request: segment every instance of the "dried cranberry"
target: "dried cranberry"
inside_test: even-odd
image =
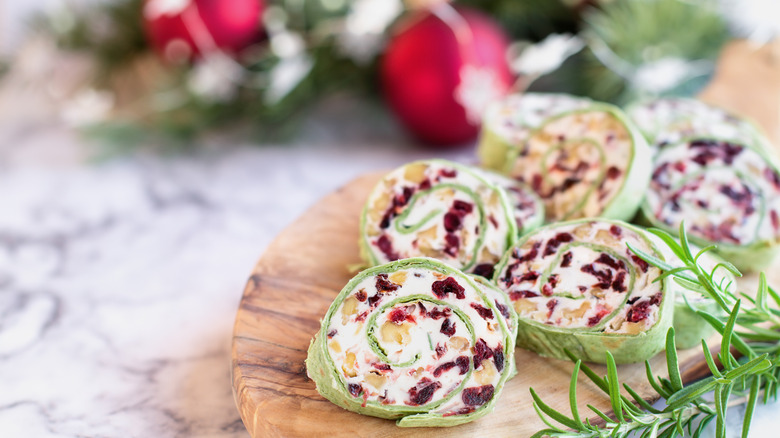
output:
[[[498,310],[505,319],[508,320],[512,317],[511,316],[507,306],[506,305],[499,303],[496,299],[495,304]]]
[[[548,309],[548,313],[547,318],[549,319],[552,315],[552,314],[558,303],[558,299],[551,299],[551,300],[547,302],[546,306]]]
[[[553,287],[549,282],[547,283],[546,283],[542,286],[541,291],[543,295],[548,297],[553,295]]]
[[[444,252],[453,257],[456,257],[460,244],[459,237],[451,233],[445,234],[445,241],[446,245],[444,249]]]
[[[560,280],[560,276],[557,274],[553,274],[548,277],[548,281],[551,286],[554,287],[557,285]]]
[[[442,373],[449,371],[451,369],[456,367],[456,365],[454,361],[450,362],[448,362],[443,364],[439,366],[434,370],[433,375],[435,377],[440,377]]]
[[[647,272],[649,268],[649,264],[634,254],[630,254],[633,261],[637,264],[642,271],[642,272],[646,273]]]
[[[455,361],[456,366],[459,368],[459,374],[462,375],[467,373],[469,369],[470,365],[470,361],[468,357],[466,356],[459,356]]]
[[[602,289],[606,289],[610,288],[613,280],[613,275],[611,270],[603,270],[603,271],[595,269],[594,264],[587,264],[580,267],[581,272],[587,273],[593,275],[600,281],[593,287],[597,287]]]
[[[427,190],[431,188],[431,182],[429,178],[425,178],[419,185],[419,189],[422,190]]]
[[[373,366],[376,370],[381,371],[388,371],[392,369],[390,365],[389,364],[381,363],[377,363],[373,364]]]
[[[780,218],[778,218],[778,214],[776,210],[771,210],[770,213],[770,218],[772,226],[776,232],[780,227]]]
[[[558,234],[547,242],[543,255],[545,257],[555,253],[561,244],[571,242],[573,239],[572,235],[568,233],[563,232]]]
[[[442,177],[451,178],[455,178],[457,175],[457,170],[455,169],[441,169],[439,173]]]
[[[436,348],[435,346],[435,351],[437,355],[437,359],[443,357],[446,353],[448,348],[447,348],[446,344],[437,344]]]
[[[422,378],[417,384],[417,385],[409,390],[410,400],[409,405],[418,406],[429,402],[432,398],[434,393],[442,386],[440,382],[431,380],[427,378]]]
[[[444,226],[445,230],[449,232],[453,232],[459,229],[462,225],[460,217],[456,213],[449,212],[444,215]]]
[[[328,338],[332,338],[337,334],[337,330],[335,329],[328,331],[327,336]]]
[[[400,257],[393,249],[391,240],[389,238],[385,233],[378,238],[376,244],[380,250],[386,257],[390,261],[394,261],[399,259]]]
[[[578,183],[581,182],[581,178],[569,177],[565,179],[561,185],[558,190],[560,192],[565,192]]]
[[[356,299],[361,302],[363,302],[366,300],[367,296],[367,294],[365,290],[364,289],[360,289],[355,295]]]
[[[495,268],[494,264],[490,263],[483,263],[485,264],[480,264],[476,266],[473,270],[473,274],[481,276],[489,279],[493,277]]]
[[[624,292],[628,289],[624,283],[626,275],[626,271],[620,271],[615,278],[615,279],[612,283],[612,289],[613,289],[618,292]]]
[[[480,338],[475,345],[474,350],[474,354],[473,359],[475,368],[479,368],[484,360],[491,358],[493,355],[493,351],[489,348],[487,344],[484,340]]]
[[[529,290],[522,290],[518,291],[513,291],[509,293],[510,299],[514,301],[515,301],[522,298],[527,298],[538,297],[539,295],[537,292]]]
[[[773,184],[776,189],[780,190],[780,174],[779,174],[771,169],[771,168],[768,167],[764,169],[764,177]]]
[[[366,321],[365,320],[368,314],[368,311],[364,311],[357,316],[355,320],[358,322]]]
[[[749,198],[751,194],[749,190],[745,192],[738,192],[729,186],[722,186],[719,191],[722,194],[728,197],[737,204]]]
[[[481,305],[477,303],[471,303],[470,306],[477,311],[478,314],[484,319],[494,319],[494,315],[492,310]]]
[[[606,175],[607,179],[613,180],[621,176],[622,172],[620,169],[614,166],[612,166],[608,168]]]
[[[562,257],[562,260],[560,266],[566,268],[564,267],[569,267],[571,264],[572,258],[573,256],[571,251],[567,251],[569,252],[564,253]]]
[[[500,372],[503,370],[505,361],[505,355],[504,357],[503,347],[499,345],[499,347],[494,350],[494,352],[493,356],[495,365],[497,370]]]
[[[449,308],[445,308],[442,310],[438,308],[434,308],[434,309],[426,313],[426,316],[432,319],[437,320],[451,315],[451,311]]]
[[[597,314],[589,318],[588,323],[588,327],[592,327],[598,324],[604,317],[605,316],[609,314],[609,311],[603,308],[601,308],[597,313]]]
[[[705,166],[711,161],[717,158],[717,154],[709,150],[705,150],[705,151],[694,156],[691,160],[701,166]]]
[[[450,294],[454,294],[457,299],[465,299],[465,289],[452,277],[448,277],[443,280],[433,282],[432,286],[432,290],[436,297],[440,299],[445,299]]]
[[[535,192],[540,193],[543,180],[541,175],[539,174],[534,174],[532,178],[532,188]]]
[[[743,150],[742,146],[727,142],[722,142],[720,149],[724,155],[723,160],[727,165],[731,165],[734,159],[737,155],[741,154]]]
[[[619,238],[622,234],[622,230],[619,226],[615,225],[611,225],[609,230],[612,235]]]
[[[666,163],[663,163],[655,169],[652,175],[652,179],[653,181],[657,181],[660,177],[661,175],[665,173],[670,164],[668,162],[664,162]]]
[[[381,273],[376,276],[376,281],[375,286],[378,292],[389,292],[396,291],[400,286],[388,280],[387,274]]]
[[[494,215],[492,214],[491,213],[488,217],[488,219],[491,224],[494,228],[498,228],[499,226],[499,225]]]
[[[605,253],[601,253],[596,261],[598,263],[600,263],[608,266],[614,269],[619,269],[618,261],[616,259]]]
[[[460,200],[455,200],[452,206],[452,210],[460,216],[463,216],[473,211],[473,204]]]
[[[462,397],[463,402],[468,406],[480,406],[488,402],[493,397],[494,391],[493,385],[483,385],[485,386],[467,388],[463,390]]]
[[[449,318],[446,318],[442,323],[440,330],[441,333],[446,335],[448,336],[452,336],[454,335],[456,331],[456,327]]]
[[[408,315],[405,308],[401,307],[400,308],[396,308],[391,311],[388,316],[388,320],[396,324],[400,324],[406,320]]]
[[[381,293],[377,293],[369,297],[367,301],[370,307],[374,308],[382,298],[382,294]]]
[[[358,397],[363,391],[362,385],[353,383],[349,383],[348,386],[348,390],[350,394],[354,397]]]
[[[626,320],[630,322],[635,323],[639,322],[647,318],[649,314],[650,301],[643,301],[634,305],[627,313]]]
[[[660,292],[658,292],[651,297],[650,302],[651,305],[659,305],[661,302],[663,298],[663,294]]]
[[[534,282],[539,278],[540,274],[538,271],[529,271],[518,277],[517,276],[515,281],[512,282],[515,284],[519,284],[525,282]]]
[[[541,242],[535,242],[532,247],[531,250],[521,257],[520,257],[518,253],[513,254],[518,260],[518,262],[523,263],[534,259],[537,257],[539,248],[541,247]]]

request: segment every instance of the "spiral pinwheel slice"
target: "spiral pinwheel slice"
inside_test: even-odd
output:
[[[531,134],[514,162],[510,176],[530,186],[543,199],[547,219],[551,221],[588,217],[603,217],[617,219],[629,219],[635,214],[650,178],[650,168],[646,165],[650,160],[650,151],[644,139],[618,108],[605,104],[594,104],[586,108],[566,113],[548,119]]]
[[[674,144],[686,139],[698,137],[712,137],[726,139],[755,148],[765,153],[772,149],[767,139],[753,122],[715,106],[710,105],[698,100],[686,98],[661,98],[632,104],[626,111],[646,137],[651,146],[659,148],[669,144]]]
[[[482,166],[504,173],[508,173],[513,169],[515,160],[525,146],[526,142],[533,131],[543,124],[546,119],[574,110],[584,108],[593,103],[590,99],[563,94],[531,93],[513,94],[491,104],[486,111],[484,117],[481,138],[478,146],[477,153]]]
[[[764,156],[754,149],[735,143],[712,138],[696,138],[665,146],[656,156],[650,187],[642,207],[642,216],[653,225],[676,235],[683,220],[690,240],[701,246],[718,244],[717,253],[743,270],[757,270],[771,262],[777,250],[780,239],[780,173]]]
[[[482,171],[443,160],[431,160],[410,163],[391,172],[380,181],[370,195],[365,206],[361,223],[361,247],[363,256],[369,264],[374,265],[405,258],[420,256],[436,258],[459,269],[488,277],[492,275],[494,265],[517,238],[517,219],[528,220],[524,227],[540,221],[526,217],[540,216],[535,203],[511,197],[536,213],[516,212],[505,190],[487,179]]]
[[[525,236],[507,253],[498,266],[494,280],[508,295],[519,317],[518,345],[546,356],[566,358],[565,349],[587,361],[604,362],[608,350],[618,363],[643,361],[663,349],[666,332],[672,322],[672,299],[667,298],[668,279],[655,281],[662,272],[649,265],[628,249],[627,244],[663,260],[663,256],[642,230],[619,221],[585,219],[548,225]]]
[[[471,421],[491,411],[507,379],[514,373],[514,334],[506,323],[513,321],[513,311],[506,305],[502,293],[485,281],[478,283],[472,277],[433,259],[413,257],[364,270],[347,284],[330,307],[309,349],[306,363],[308,375],[314,380],[321,395],[343,408],[366,415],[398,420],[398,426],[451,426]]]

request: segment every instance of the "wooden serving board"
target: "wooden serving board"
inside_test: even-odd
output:
[[[256,266],[245,289],[234,327],[232,355],[233,388],[237,405],[244,423],[253,437],[338,435],[383,437],[390,436],[528,436],[545,427],[533,409],[529,388],[534,387],[546,403],[568,413],[568,386],[574,364],[567,361],[543,358],[532,352],[516,349],[519,374],[506,385],[494,412],[474,422],[453,428],[415,429],[398,428],[393,421],[358,415],[335,406],[317,393],[313,382],[306,376],[304,361],[309,343],[333,299],[352,276],[347,267],[359,263],[358,238],[359,213],[369,192],[381,174],[362,176],[322,199],[274,240]],[[645,399],[653,400],[654,393],[647,383],[643,363],[619,366],[620,381],[631,384]],[[702,378],[708,371],[700,350],[696,348],[679,352],[684,382]],[[610,411],[609,399],[582,375],[578,391],[581,412],[588,412],[585,404],[591,404],[606,412]],[[715,97],[708,100],[729,107],[729,93],[718,89],[716,81],[704,95]],[[660,354],[651,361],[657,375],[665,375],[665,358]],[[740,100],[736,108],[747,113],[743,87],[735,96]],[[766,128],[774,135],[776,125],[766,124]],[[607,372],[603,366],[593,367],[603,375]],[[769,277],[776,282],[779,273]],[[752,279],[746,289],[752,289]]]

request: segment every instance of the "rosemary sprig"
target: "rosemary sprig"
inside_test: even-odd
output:
[[[548,405],[531,389],[535,409],[548,428],[537,432],[533,437],[623,437],[628,436],[651,437],[702,436],[706,426],[714,420],[717,438],[724,438],[727,407],[737,404],[746,404],[741,436],[748,437],[754,408],[758,402],[767,403],[771,398],[776,400],[780,375],[780,295],[767,285],[765,274],[760,273],[758,290],[755,297],[731,292],[731,285],[714,280],[717,269],[726,269],[738,278],[742,275],[731,263],[723,262],[708,271],[698,264],[700,256],[716,247],[709,246],[693,254],[685,230],[681,224],[678,241],[666,232],[656,229],[648,230],[663,240],[682,262],[682,267],[674,267],[651,255],[628,245],[640,258],[664,271],[659,279],[670,276],[683,287],[700,293],[714,300],[725,311],[721,317],[694,310],[721,335],[721,346],[716,358],[712,354],[706,341],[702,340],[702,352],[712,375],[689,385],[683,385],[674,339],[674,329],[670,327],[666,341],[666,358],[668,378],[654,377],[649,361],[645,362],[648,380],[653,389],[667,401],[664,410],[655,409],[627,384],[620,385],[614,358],[607,352],[607,376],[601,377],[569,352],[575,364],[569,391],[571,415],[560,412]],[[580,370],[609,397],[613,411],[611,417],[590,404],[589,409],[603,420],[603,424],[593,424],[578,412],[576,389],[577,380]],[[732,348],[740,353],[739,359],[732,354]],[[621,395],[623,388],[632,398]]]

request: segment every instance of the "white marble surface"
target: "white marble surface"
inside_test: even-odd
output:
[[[170,157],[141,155],[91,163],[84,142],[49,115],[25,121],[13,120],[0,125],[0,437],[247,437],[234,405],[229,376],[230,335],[237,305],[250,269],[271,239],[317,199],[361,173],[440,153],[417,149],[395,131],[394,124],[373,120],[358,108],[335,105],[304,126],[301,140],[290,146],[213,145],[195,155]],[[770,431],[780,409],[774,405],[758,409],[753,436],[777,436]],[[464,161],[472,159],[471,149],[443,154]],[[739,421],[742,411],[732,410],[729,418]],[[730,430],[736,437],[737,423]]]

